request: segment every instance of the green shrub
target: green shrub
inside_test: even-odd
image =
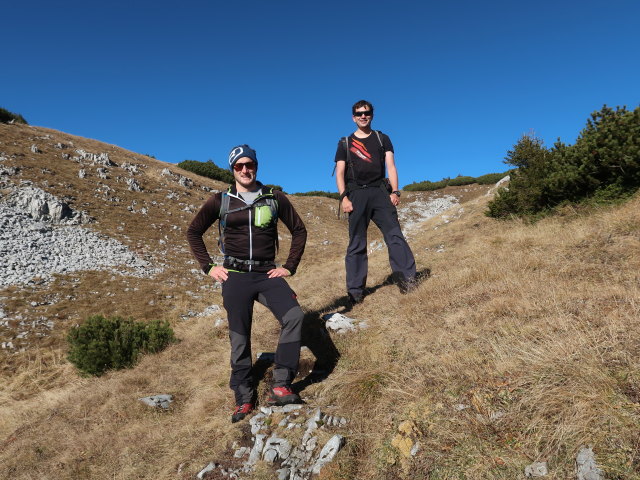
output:
[[[8,123],[12,121],[12,119],[15,123],[24,124],[29,124],[22,115],[11,112],[3,108],[0,108],[0,123]]]
[[[496,183],[509,174],[509,172],[502,173],[491,173],[480,176],[475,178],[475,183],[482,185],[491,185]]]
[[[437,182],[426,181],[420,182],[414,182],[410,184],[403,187],[403,190],[408,191],[431,191],[443,188],[447,186],[450,179],[448,177]]]
[[[303,192],[295,193],[292,195],[297,196],[320,196],[338,200],[340,196],[337,192],[319,191],[310,191],[308,192]]]
[[[573,146],[557,141],[551,149],[544,148],[543,141],[531,135],[524,135],[507,154],[504,162],[517,168],[512,173],[509,187],[500,191],[494,200],[488,204],[487,215],[496,218],[512,216],[530,216],[543,214],[562,204],[598,201],[610,202],[616,198],[624,198],[640,188],[640,106],[631,112],[624,107],[618,107],[614,110],[605,105],[602,110],[593,113]]]
[[[126,319],[116,316],[107,318],[101,315],[90,316],[82,325],[71,328],[66,339],[70,347],[67,359],[84,373],[98,376],[111,369],[131,368],[137,361],[139,356],[144,353],[155,353],[162,350],[171,343],[175,341],[174,333],[167,321],[154,320],[148,323],[137,322],[132,319]]]
[[[211,159],[206,162],[202,162],[194,160],[185,160],[177,164],[178,167],[202,176],[230,184],[234,183],[234,178],[232,173],[228,170],[217,166]]]
[[[450,180],[449,179],[448,186],[460,186],[469,185],[475,183],[476,183],[476,179],[473,177],[460,175]]]
[[[508,171],[503,173],[492,173],[483,175],[479,177],[475,177],[459,175],[454,178],[447,177],[437,182],[426,181],[413,183],[405,186],[403,189],[407,191],[431,191],[436,190],[450,186],[458,186],[469,185],[475,183],[483,185],[494,184],[510,173]]]

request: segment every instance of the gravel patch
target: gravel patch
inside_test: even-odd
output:
[[[0,273],[0,287],[25,284],[38,277],[45,282],[52,280],[53,275],[88,270],[106,270],[116,273],[141,277],[151,276],[162,270],[152,267],[150,263],[137,257],[124,245],[116,240],[97,233],[84,226],[55,226],[36,220],[5,203],[0,203]]]

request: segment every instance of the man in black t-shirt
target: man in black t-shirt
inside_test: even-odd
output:
[[[367,231],[369,223],[372,219],[381,231],[388,248],[390,265],[402,292],[405,293],[415,285],[416,267],[414,257],[400,229],[396,207],[400,202],[400,192],[398,188],[398,176],[395,164],[393,146],[388,136],[370,128],[373,117],[373,105],[367,101],[361,100],[352,106],[353,120],[357,127],[356,131],[348,137],[339,141],[335,157],[336,167],[336,180],[338,191],[341,195],[341,205],[342,211],[349,214],[349,233],[350,239],[345,259],[348,297],[352,303],[360,303],[363,299],[368,269],[367,246]],[[387,189],[385,178],[385,167],[388,174],[391,191]]]

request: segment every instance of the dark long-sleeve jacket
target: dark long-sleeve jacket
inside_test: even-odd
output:
[[[227,214],[224,232],[224,247],[225,255],[243,260],[270,261],[275,260],[277,240],[277,226],[275,221],[265,227],[256,227],[253,222],[254,208],[249,208]],[[203,241],[203,235],[219,217],[223,193],[218,193],[211,196],[203,205],[191,223],[187,231],[187,237],[192,253],[205,273],[209,271],[212,260]],[[278,219],[286,225],[292,236],[291,245],[288,257],[283,267],[289,270],[293,276],[297,269],[305,248],[307,234],[306,229],[302,220],[285,194],[275,189],[273,193],[277,202]],[[227,194],[230,200],[228,212],[247,204],[238,196],[235,184]],[[269,271],[274,266],[254,266],[252,271]]]

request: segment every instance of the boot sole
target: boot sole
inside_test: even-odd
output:
[[[276,398],[269,398],[267,401],[268,404],[272,406],[284,406],[290,404],[301,404],[302,402],[301,398],[298,396],[289,395],[291,396],[278,397]]]

